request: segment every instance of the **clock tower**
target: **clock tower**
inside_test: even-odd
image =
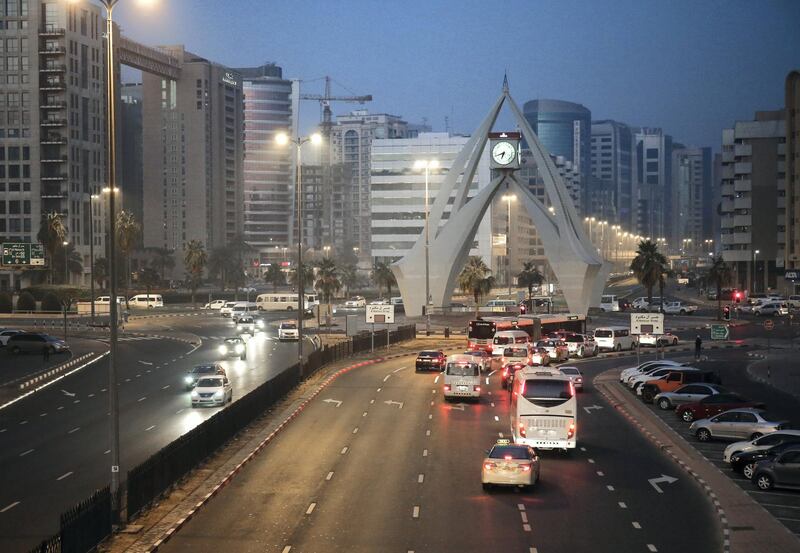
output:
[[[521,136],[520,132],[492,132],[488,133],[490,153],[490,169],[497,169],[518,170],[520,166],[519,156]]]

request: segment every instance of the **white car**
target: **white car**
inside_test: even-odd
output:
[[[650,305],[656,306],[660,305],[661,301],[661,297],[652,297],[652,302],[648,302],[647,297],[639,297],[634,300],[631,304],[631,309],[637,311],[647,311]]]
[[[800,295],[790,295],[786,301],[787,304],[789,308],[794,309],[799,309],[800,307]]]
[[[382,299],[377,299],[370,302],[370,305],[389,305],[390,301],[388,299],[384,299],[380,298]]]
[[[361,296],[354,296],[346,301],[344,305],[345,308],[361,308],[366,307],[366,299]]]
[[[483,489],[488,490],[494,485],[507,485],[525,487],[531,487],[538,482],[540,470],[539,458],[534,448],[521,444],[515,444],[506,439],[499,440],[483,460],[481,478]]]
[[[572,334],[564,337],[570,357],[581,357],[579,358],[594,356],[598,354],[598,347],[594,339],[582,334]]]
[[[230,317],[233,310],[237,303],[238,302],[226,302],[219,310],[220,315],[224,317]]]
[[[293,321],[289,321],[280,323],[278,330],[278,337],[280,341],[287,340],[299,340],[299,332],[297,323]]]
[[[680,366],[681,363],[671,360],[665,359],[663,360],[659,360],[647,361],[635,367],[630,367],[622,370],[620,374],[619,380],[624,383],[631,377],[637,374],[642,374],[651,369],[662,366]]]
[[[239,333],[247,333],[252,336],[258,331],[263,330],[265,324],[262,319],[256,319],[249,315],[246,315],[238,318],[236,322],[236,331]]]
[[[5,347],[10,337],[14,335],[23,333],[23,330],[9,329],[3,329],[0,333],[0,346]]]
[[[193,408],[206,405],[213,406],[220,406],[232,401],[232,386],[226,376],[222,375],[201,377],[191,393],[191,403]]]
[[[219,310],[226,304],[226,300],[221,300],[217,299],[205,304],[204,309],[209,310]]]
[[[789,442],[800,444],[800,430],[780,430],[761,436],[753,440],[735,442],[727,446],[723,453],[723,461],[729,463],[732,457],[735,453],[761,450],[765,450],[777,445]]]
[[[639,336],[639,342],[640,346],[662,346],[671,345],[673,346],[678,344],[678,337],[669,332],[666,332],[661,335],[643,334]]]
[[[685,304],[679,301],[671,302],[664,303],[662,308],[664,313],[668,314],[689,315],[693,314],[697,310],[697,306]]]
[[[577,367],[567,366],[560,366],[559,369],[561,373],[569,377],[572,383],[575,390],[583,391],[583,374]]]

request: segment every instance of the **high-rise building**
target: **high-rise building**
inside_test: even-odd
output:
[[[634,199],[636,191],[634,167],[636,150],[631,128],[626,124],[612,120],[592,121],[591,128],[591,157],[592,183],[589,189],[587,215],[593,216],[619,224],[628,229],[634,228],[636,205]]]
[[[118,178],[123,190],[122,199],[122,208],[126,211],[130,212],[140,224],[143,220],[144,201],[143,180],[143,167],[142,114],[142,83],[130,83],[121,85],[120,98],[119,117],[121,128],[118,139],[121,171]]]
[[[290,244],[292,232],[294,197],[294,148],[276,144],[276,136],[280,133],[294,134],[296,111],[296,83],[283,78],[282,68],[274,64],[267,64],[257,67],[235,69],[243,78],[244,107],[243,234],[249,245],[259,250],[261,262],[281,254],[283,248]]]
[[[786,123],[784,110],[757,112],[753,121],[737,121],[733,128],[722,130],[722,146],[721,217],[721,247],[723,259],[734,266],[737,288],[760,292],[776,288],[778,276],[783,274],[786,236]]]
[[[671,136],[666,134],[659,128],[640,128],[635,130],[636,156],[635,155],[636,179],[638,188],[636,200],[637,208],[636,219],[633,228],[636,234],[656,240],[660,238],[666,238],[671,202],[669,194],[671,184],[673,140]]]
[[[417,138],[394,139],[376,139],[372,141],[370,186],[371,204],[371,254],[374,261],[393,261],[400,258],[411,248],[424,230],[425,199],[425,173],[414,168],[416,160],[437,159],[439,168],[429,173],[429,201],[431,205],[438,192],[442,180],[469,137],[440,133],[420,133]],[[481,256],[486,264],[491,266],[491,231],[490,217],[487,213],[478,229],[470,254]],[[478,189],[489,184],[488,153],[487,149],[470,186],[469,198],[475,195]],[[449,215],[449,206],[443,216],[442,225],[446,222]]]
[[[561,156],[572,163],[578,170],[581,176],[582,197],[579,212],[586,213],[589,207],[588,203],[591,196],[588,192],[591,185],[592,168],[591,163],[591,111],[581,104],[559,100],[541,99],[526,102],[523,107],[524,115],[547,152],[555,156]]]
[[[784,148],[785,162],[786,206],[786,269],[800,269],[800,71],[789,72],[786,79],[786,143]],[[800,282],[791,280],[791,292],[796,293]]]
[[[72,282],[88,285],[90,269],[89,246],[93,237],[97,256],[102,255],[104,243],[99,202],[92,208],[91,194],[99,194],[105,180],[104,164],[105,148],[105,85],[104,20],[100,8],[89,2],[41,2],[33,0],[11,0],[1,3],[3,55],[3,77],[0,85],[0,240],[4,242],[36,242],[41,220],[48,213],[59,213],[67,230],[66,239],[82,258],[83,274],[69,276]],[[11,274],[0,276],[0,286],[9,286]]]
[[[354,205],[352,197],[355,192],[352,186],[353,179],[350,172],[352,166],[335,162],[329,168],[313,164],[302,164],[303,228],[303,241],[306,248],[323,252],[328,247],[328,255],[341,255],[347,247],[353,248],[350,242],[345,242],[345,237],[353,236],[356,219],[353,209]]]
[[[177,59],[181,69],[180,79],[172,80],[143,72],[143,131],[144,157],[147,161],[144,168],[144,216],[143,233],[145,246],[182,250],[187,242],[197,239],[209,250],[223,247],[243,234],[243,178],[242,173],[244,120],[242,78],[239,73],[184,50],[181,45],[161,48]]]
[[[687,253],[706,256],[712,250],[708,240],[713,240],[712,221],[712,163],[711,148],[681,148],[672,150],[672,180],[670,188],[670,209],[666,235],[667,242],[674,247],[681,246]]]

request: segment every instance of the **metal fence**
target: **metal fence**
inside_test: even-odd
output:
[[[101,490],[96,491],[93,495],[62,514],[60,518],[60,529],[59,533],[44,540],[29,553],[86,553],[94,548],[111,533],[112,528],[111,513],[111,496],[110,491],[107,487]]]

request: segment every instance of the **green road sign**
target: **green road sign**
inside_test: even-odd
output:
[[[729,337],[729,326],[722,324],[711,324],[711,340],[727,340]]]
[[[2,266],[34,266],[45,267],[45,254],[43,244],[17,243],[4,243],[2,246]]]

